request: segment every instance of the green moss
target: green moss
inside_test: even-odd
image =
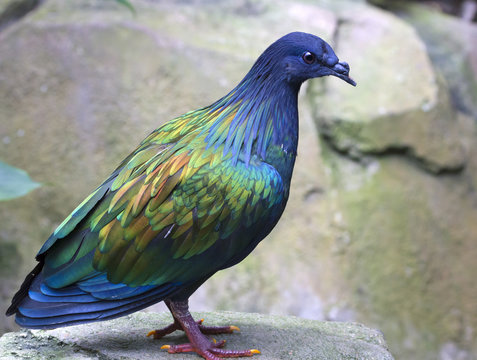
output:
[[[474,24],[463,21],[457,17],[445,14],[431,7],[410,2],[402,3],[398,13],[417,30],[425,43],[430,57],[434,65],[443,73],[450,90],[453,101],[456,108],[477,118],[477,82],[476,71],[470,64],[475,61],[476,55],[473,39],[477,36],[477,29]]]
[[[471,244],[472,240],[456,230],[456,225],[448,226],[450,213],[454,218],[453,222],[461,223],[461,217],[468,219],[467,211],[477,215],[470,202],[460,198],[463,185],[458,178],[452,178],[447,185],[442,184],[442,179],[423,173],[412,163],[395,156],[373,159],[367,166],[354,163],[336,154],[328,153],[338,190],[339,203],[351,240],[343,256],[342,266],[353,292],[353,304],[358,308],[359,320],[379,326],[389,340],[391,349],[402,358],[434,359],[439,345],[447,341],[454,341],[465,348],[471,345],[459,336],[464,328],[458,321],[469,321],[463,309],[471,309],[469,315],[474,311],[476,304],[470,299],[477,290],[468,276],[453,270],[463,259],[462,254],[469,251],[475,253]],[[470,302],[464,304],[460,299],[466,299]],[[405,343],[409,345],[408,350],[401,345]],[[354,176],[349,176],[351,168]]]

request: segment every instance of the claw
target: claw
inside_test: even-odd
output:
[[[203,326],[204,319],[194,320],[188,311],[187,303],[175,302],[166,302],[174,318],[174,323],[162,329],[151,331],[148,336],[154,335],[154,338],[160,338],[177,330],[184,330],[190,342],[176,345],[164,345],[160,348],[171,354],[178,353],[194,352],[205,359],[212,360],[219,360],[223,358],[227,358],[250,357],[256,354],[260,354],[260,350],[252,349],[240,351],[236,350],[226,350],[222,348],[226,345],[226,340],[218,340],[204,336],[207,335],[230,334],[236,331],[240,331],[240,328],[236,326]]]
[[[218,348],[221,348],[225,346],[226,340],[223,340],[218,343],[214,345]]]

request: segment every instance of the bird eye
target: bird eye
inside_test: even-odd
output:
[[[306,51],[302,56],[303,61],[307,64],[312,64],[316,59],[316,55],[308,51]]]

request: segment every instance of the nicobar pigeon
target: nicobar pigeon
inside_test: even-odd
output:
[[[36,257],[38,264],[27,276],[7,311],[22,328],[46,329],[117,318],[164,300],[173,317],[173,323],[166,328],[150,331],[155,339],[178,330],[184,330],[190,343],[162,346],[170,353],[194,352],[208,360],[231,357],[251,356],[260,352],[254,349],[238,351],[224,349],[224,342],[213,342],[205,335],[234,332],[236,326],[208,327],[193,319],[188,309],[188,299],[194,291],[216,272],[239,263],[270,233],[283,213],[289,194],[291,178],[297,152],[298,130],[297,98],[301,84],[308,79],[330,75],[335,76],[354,86],[347,63],[339,61],[331,47],[321,38],[303,32],[294,32],[280,38],[266,49],[240,83],[226,95],[212,104],[173,119],[155,130],[113,171],[111,175],[62,222],[40,249]]]

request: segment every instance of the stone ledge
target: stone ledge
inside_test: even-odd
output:
[[[207,325],[233,324],[240,327],[242,332],[219,336],[218,339],[227,339],[227,349],[237,349],[258,348],[262,354],[255,357],[260,360],[293,359],[333,360],[354,359],[379,360],[383,359],[392,360],[381,332],[356,323],[324,322],[291,317],[244,313],[222,312],[194,313],[196,319],[204,318]],[[0,339],[0,358],[5,360],[10,359],[97,359],[105,360],[118,359],[162,359],[191,360],[199,357],[188,354],[169,354],[159,348],[165,344],[177,344],[186,341],[185,335],[179,332],[167,336],[163,339],[155,340],[145,337],[149,330],[165,326],[170,323],[170,315],[166,313],[139,312],[114,320],[50,330],[25,330],[4,334]]]

